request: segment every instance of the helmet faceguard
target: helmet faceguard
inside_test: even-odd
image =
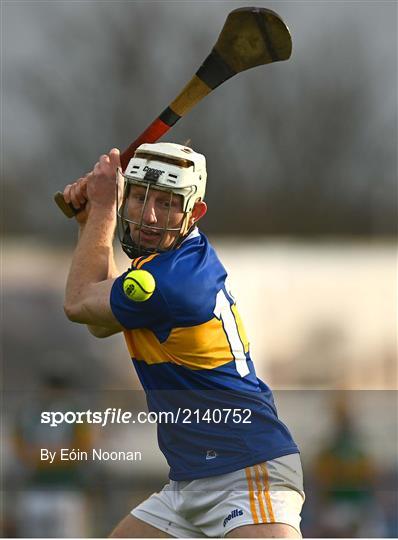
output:
[[[123,193],[117,215],[118,221],[118,236],[124,251],[131,258],[169,250],[176,248],[190,231],[189,220],[196,201],[203,200],[206,183],[206,166],[204,156],[195,152],[190,148],[171,143],[159,143],[155,144],[144,144],[139,147],[130,161],[123,176],[124,180]],[[164,192],[164,206],[167,212],[163,212],[162,226],[144,223],[144,216],[148,202],[153,190]],[[140,187],[140,212],[133,217],[129,213],[129,196],[135,185]],[[183,217],[178,227],[170,225],[170,217],[173,210],[176,197],[180,198]],[[149,234],[157,235],[157,244],[148,248],[141,237]],[[176,236],[170,245],[164,246],[165,237],[170,233]],[[134,240],[131,236],[134,231]]]

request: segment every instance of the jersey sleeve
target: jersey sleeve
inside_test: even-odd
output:
[[[164,328],[165,323],[171,320],[170,311],[157,282],[156,288],[152,296],[147,300],[143,302],[136,302],[128,298],[123,291],[123,281],[130,269],[116,279],[111,290],[110,303],[113,314],[118,321],[124,328],[129,330],[141,328],[145,328],[156,331],[160,327]]]

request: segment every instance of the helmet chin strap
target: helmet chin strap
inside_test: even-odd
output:
[[[180,237],[185,237],[192,227],[192,226],[189,225],[189,223],[191,216],[192,212],[187,212],[184,217],[183,220],[180,231]]]

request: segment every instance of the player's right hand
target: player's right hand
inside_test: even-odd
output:
[[[84,225],[87,220],[89,212],[89,203],[87,195],[87,186],[88,178],[91,173],[89,173],[84,176],[80,178],[75,182],[67,185],[64,189],[63,194],[64,198],[67,203],[71,203],[74,208],[79,211],[75,217],[77,221],[80,225]]]

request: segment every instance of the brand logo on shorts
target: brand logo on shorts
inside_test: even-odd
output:
[[[208,450],[206,456],[206,460],[211,460],[216,458],[217,456],[217,454],[215,450]]]
[[[235,518],[243,515],[243,510],[238,509],[234,509],[224,520],[223,525],[223,527],[225,527],[229,521]]]

